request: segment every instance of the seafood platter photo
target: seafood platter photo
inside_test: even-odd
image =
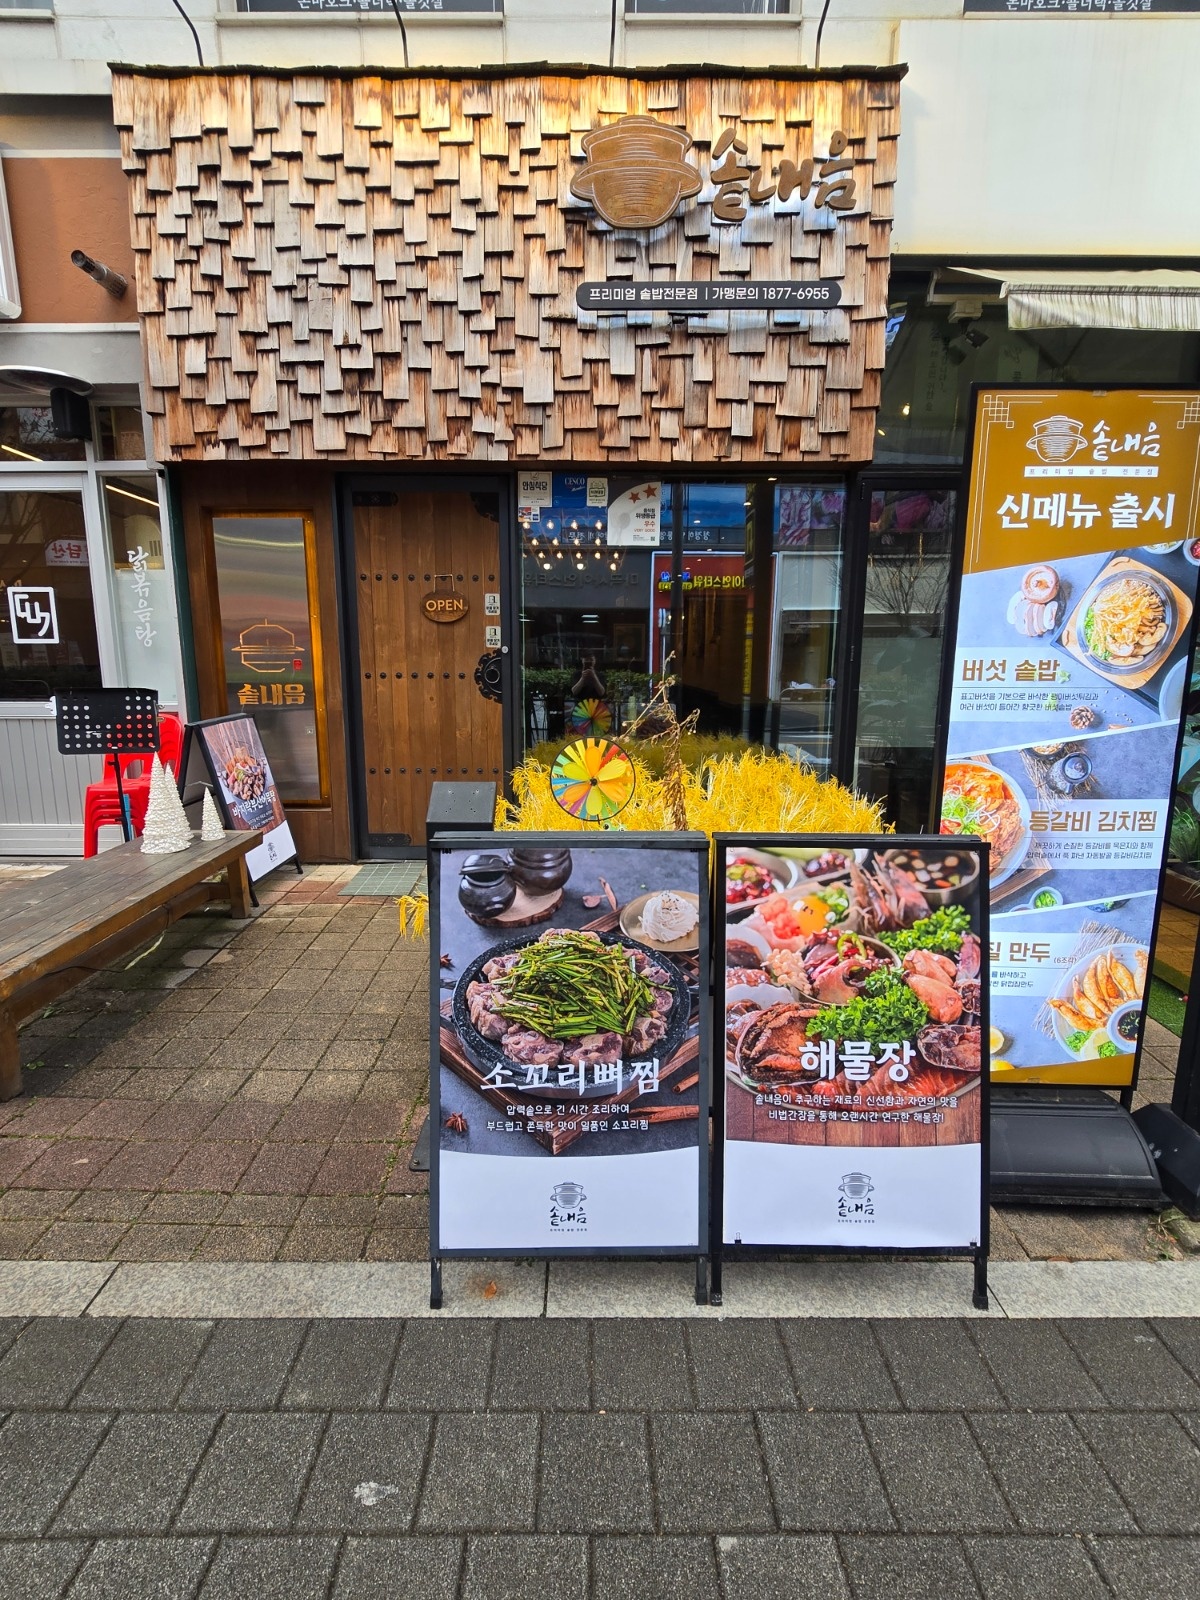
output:
[[[717,872],[725,925],[717,946],[723,997],[726,1139],[779,1144],[909,1147],[976,1143],[980,1136],[980,1080],[987,1070],[986,915],[986,847],[929,836],[871,842],[871,847],[807,848],[763,842],[762,849],[726,840]]]

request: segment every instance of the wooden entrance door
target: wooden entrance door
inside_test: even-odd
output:
[[[357,601],[362,749],[361,760],[368,849],[423,844],[431,784],[440,780],[501,782],[503,761],[502,708],[497,701],[483,698],[474,672],[486,648],[486,627],[500,625],[500,615],[488,615],[486,595],[500,595],[499,500],[494,493],[402,491],[353,495],[354,577]]]

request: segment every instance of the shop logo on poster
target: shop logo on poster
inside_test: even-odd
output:
[[[52,587],[12,587],[7,591],[13,645],[56,644],[60,641],[54,591]]]
[[[584,1208],[587,1197],[581,1185],[574,1182],[563,1182],[551,1190],[550,1225],[553,1230],[560,1232],[586,1232],[588,1219]]]
[[[1057,414],[1035,423],[1032,436],[1027,442],[1028,447],[1034,451],[1042,461],[1051,464],[1064,464],[1088,445],[1082,422]]]
[[[873,1224],[875,1219],[875,1207],[872,1198],[874,1186],[870,1176],[861,1172],[852,1172],[843,1176],[839,1187],[838,1216],[840,1221],[855,1224]]]

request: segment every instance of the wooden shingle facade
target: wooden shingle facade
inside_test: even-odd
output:
[[[371,462],[846,463],[870,460],[882,369],[901,68],[771,76],[538,72],[448,77],[241,72],[185,73],[113,69],[114,104],[129,185],[138,300],[157,453],[163,462],[292,459]],[[662,225],[642,232],[614,229],[569,188],[585,162],[584,135],[634,114],[686,131],[703,186]],[[752,281],[837,279],[842,303],[830,311],[724,311],[691,317],[650,310],[611,315],[577,309],[575,290],[584,282]],[[772,193],[782,163],[822,162],[841,130],[855,186],[850,210]],[[740,222],[714,219],[713,147],[729,132],[746,150],[734,157],[758,173]]]

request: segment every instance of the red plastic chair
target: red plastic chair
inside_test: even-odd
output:
[[[151,753],[106,756],[103,781],[87,786],[84,807],[84,857],[96,856],[98,849],[98,829],[103,826],[121,826],[121,813],[116,782],[116,762],[120,762],[122,790],[128,802],[132,829],[136,837],[142,833],[149,798]],[[177,776],[182,751],[183,725],[174,714],[165,713],[159,718],[160,760]]]

